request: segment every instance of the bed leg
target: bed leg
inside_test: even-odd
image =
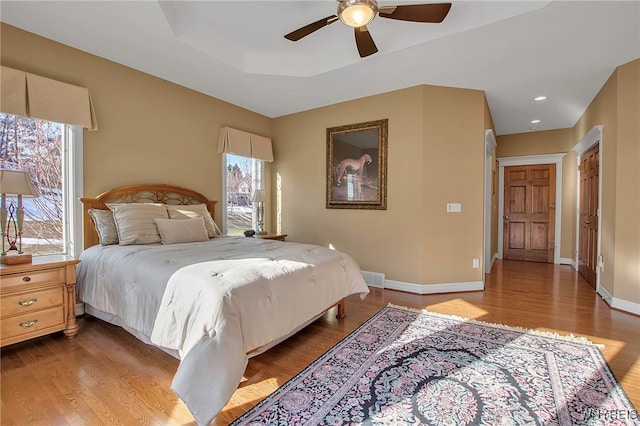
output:
[[[338,312],[336,317],[339,319],[344,318],[346,315],[346,311],[345,300],[344,298],[340,300],[337,305],[338,309]]]

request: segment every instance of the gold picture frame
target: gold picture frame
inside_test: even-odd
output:
[[[386,210],[387,198],[387,155],[388,119],[380,120],[327,128],[326,189],[326,208],[345,209],[369,209]]]

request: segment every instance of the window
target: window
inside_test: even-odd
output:
[[[22,246],[24,252],[36,255],[64,253],[76,256],[80,253],[82,232],[81,223],[81,206],[78,200],[82,193],[82,128],[41,120],[0,113],[0,168],[27,171],[39,196],[31,198],[23,197],[24,212],[24,220]],[[7,204],[12,201],[16,203],[15,197],[7,197]]]
[[[252,198],[255,190],[264,189],[264,164],[263,160],[249,158],[232,154],[223,154],[223,191],[222,198],[227,201],[222,205],[222,224],[223,232],[229,235],[242,235],[245,230],[256,228],[256,210],[253,205]]]

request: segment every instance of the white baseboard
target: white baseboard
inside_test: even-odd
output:
[[[482,281],[470,282],[446,283],[440,284],[420,284],[410,283],[392,280],[386,280],[384,288],[408,292],[418,294],[424,294],[447,293],[484,290],[484,284]]]
[[[75,308],[75,312],[76,316],[79,316],[84,314],[84,303],[76,303]]]
[[[497,252],[493,254],[490,264],[489,271],[484,272],[486,273],[490,273],[493,267],[496,260],[500,259],[500,258]]]
[[[640,315],[640,303],[636,303],[616,298],[612,298],[611,307],[619,310],[631,313],[631,314]]]
[[[418,284],[392,280],[386,280],[384,274],[374,272],[362,271],[365,280],[370,287],[397,290],[422,295],[426,294],[449,293],[472,291],[479,291],[484,289],[484,284],[482,281],[449,283],[437,284]],[[632,302],[622,299],[614,298],[604,287],[600,286],[597,292],[610,307],[636,315],[640,315],[640,304]],[[496,253],[492,260],[492,265],[498,257]],[[569,264],[573,267],[575,263],[571,262],[562,264]],[[78,307],[75,311],[78,312]]]
[[[640,303],[631,302],[626,300],[613,297],[603,286],[599,286],[597,292],[610,307],[636,315],[640,315]]]
[[[362,271],[365,281],[369,287],[397,290],[417,294],[427,294],[459,292],[484,290],[484,285],[483,281],[436,284],[418,284],[392,280],[386,280],[384,274],[376,272]]]
[[[574,270],[577,270],[577,266],[575,263],[575,259],[569,258],[562,258],[562,256],[559,260],[559,263],[562,264],[570,265]]]
[[[612,306],[613,297],[604,287],[600,285],[597,289],[596,291],[608,305]]]

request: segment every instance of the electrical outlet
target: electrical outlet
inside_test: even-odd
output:
[[[480,260],[478,259],[473,259],[473,260],[472,264],[474,269],[476,269],[480,267]]]

